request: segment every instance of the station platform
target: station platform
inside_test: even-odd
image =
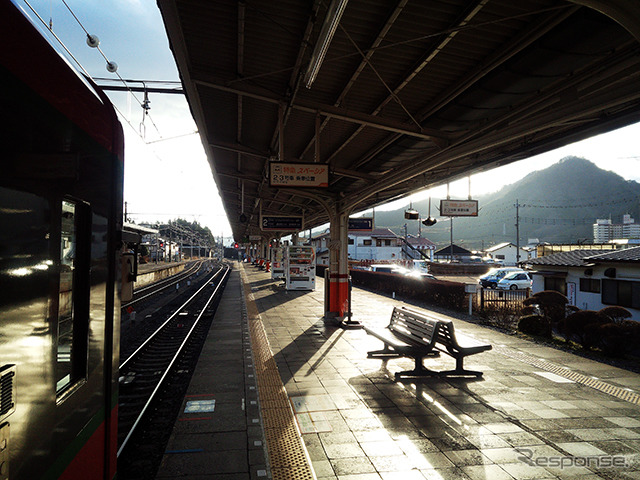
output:
[[[415,383],[394,381],[394,372],[413,368],[413,359],[369,359],[366,352],[382,348],[381,342],[359,329],[345,329],[324,319],[324,284],[320,277],[315,291],[286,291],[281,281],[272,281],[269,274],[249,264],[235,263],[157,477],[196,479],[314,479],[358,480],[471,479],[475,480],[530,479],[640,479],[640,375],[466,321],[464,315],[454,319],[456,333],[493,345],[493,350],[466,358],[465,367],[484,372],[483,378],[430,377]],[[387,326],[394,306],[402,305],[402,301],[356,288],[352,292],[354,319],[371,326]],[[446,355],[424,361],[433,370],[450,370],[456,361]]]
[[[150,263],[138,264],[138,274],[145,274],[147,273],[165,269],[173,268],[188,263],[186,262],[148,262]]]

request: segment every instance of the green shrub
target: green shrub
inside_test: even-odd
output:
[[[566,315],[566,306],[569,302],[568,298],[557,291],[546,290],[537,293],[528,298],[523,301],[523,306],[532,306],[537,305],[540,310],[549,323],[553,325],[558,324]]]
[[[580,311],[580,308],[576,306],[568,304],[565,307],[565,317],[573,313]]]
[[[494,326],[512,333],[516,331],[518,326],[519,316],[512,307],[495,305],[490,304],[478,313],[482,319],[484,324],[486,324]]]
[[[597,332],[599,341],[598,344],[602,349],[605,354],[612,356],[623,356],[634,351],[638,348],[638,343],[640,340],[640,322],[628,320],[623,320],[616,322],[612,322],[599,326]]]
[[[597,311],[587,310],[580,310],[570,315],[563,320],[560,325],[561,331],[564,335],[566,341],[575,340],[585,349],[589,349],[597,344],[599,336],[599,327],[611,321],[600,315]]]
[[[609,319],[614,323],[620,323],[632,317],[632,313],[623,307],[617,306],[609,306],[600,310],[598,313],[603,316]]]
[[[552,334],[551,325],[548,319],[541,315],[537,315],[526,315],[521,317],[518,323],[518,330],[523,333],[550,338]]]

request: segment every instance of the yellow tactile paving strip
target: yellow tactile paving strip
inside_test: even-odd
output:
[[[243,266],[240,269],[245,296],[251,342],[258,393],[271,472],[273,480],[312,480],[316,478],[297,425],[289,399],[283,384],[270,348],[266,334]]]
[[[523,362],[573,381],[579,383],[633,404],[640,405],[640,395],[630,390],[613,385],[596,378],[590,377],[572,370],[566,368],[513,349],[505,347],[495,347],[495,351],[505,356],[519,360]]]

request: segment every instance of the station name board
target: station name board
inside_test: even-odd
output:
[[[269,186],[278,187],[328,187],[329,173],[329,165],[318,163],[299,163],[269,162]]]
[[[261,229],[264,231],[291,231],[298,232],[303,230],[303,216],[261,216],[260,223]]]
[[[453,217],[458,216],[467,216],[478,217],[478,200],[441,200],[440,205],[440,215],[443,216]]]
[[[369,217],[362,217],[358,218],[348,218],[348,231],[354,231],[369,232],[373,230],[373,218]]]

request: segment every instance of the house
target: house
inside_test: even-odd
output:
[[[533,269],[533,293],[544,290],[555,290],[567,296],[571,304],[581,309],[598,310],[611,305],[621,306],[630,311],[634,320],[640,321],[640,246],[623,249],[606,251],[598,250],[574,250],[531,259],[526,262],[527,267]]]
[[[432,261],[433,261],[436,245],[429,239],[422,237],[417,237],[412,235],[408,235],[406,240],[409,245],[409,247],[405,249],[405,255],[412,259],[418,260],[425,259],[426,256]]]
[[[398,236],[388,228],[376,228],[369,232],[353,231],[348,231],[348,259],[354,261],[374,261],[393,262],[423,258],[415,251],[419,249],[432,258],[435,247],[435,243],[423,238],[409,237],[408,240]],[[312,243],[316,250],[317,264],[322,265],[329,265],[329,253],[330,233],[328,229],[325,233],[312,238]],[[406,243],[410,244],[413,248],[407,247]]]
[[[464,248],[454,244],[452,244],[442,248],[434,253],[434,257],[436,261],[450,260],[457,261],[463,261],[473,256],[472,252]]]
[[[489,248],[485,251],[486,255],[494,259],[502,262],[506,266],[515,266],[518,262],[518,251],[520,252],[519,261],[527,260],[529,257],[528,253],[523,247],[518,250],[517,246],[510,242],[504,242],[506,243],[501,243]]]
[[[329,230],[327,229],[324,233],[311,237],[311,245],[315,247],[316,255],[316,265],[329,266],[329,246],[331,239]]]

